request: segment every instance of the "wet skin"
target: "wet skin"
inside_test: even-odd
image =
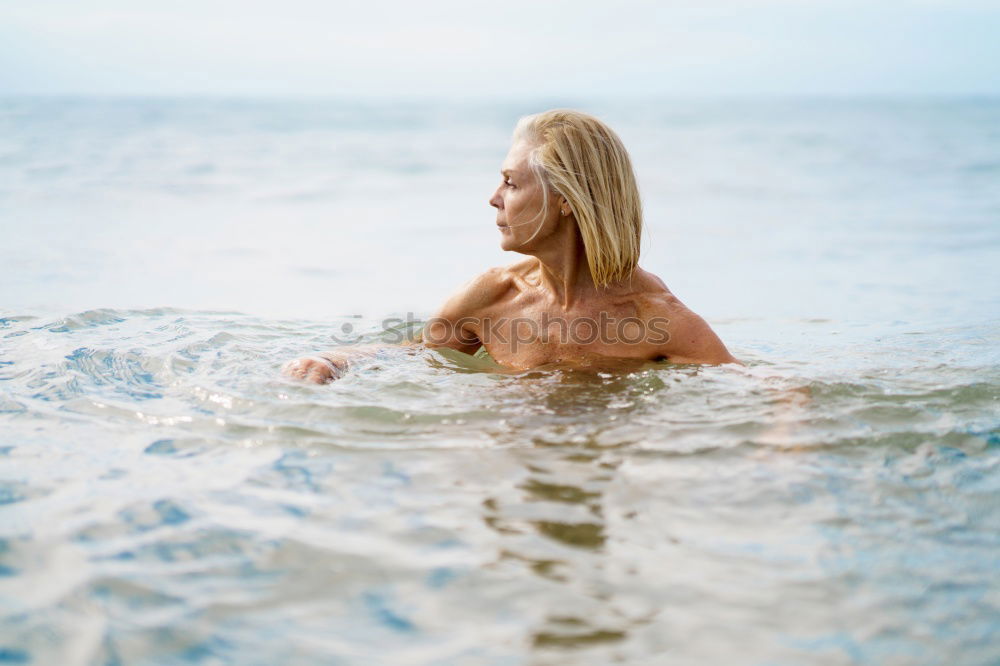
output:
[[[502,181],[488,201],[496,210],[496,223],[502,249],[527,255],[525,259],[508,266],[488,269],[454,293],[428,322],[415,343],[432,348],[447,347],[473,355],[482,345],[498,363],[514,369],[526,369],[549,363],[589,363],[597,358],[620,358],[708,364],[739,363],[705,321],[679,301],[658,277],[638,267],[630,279],[599,288],[594,284],[587,262],[583,241],[567,200],[550,190],[547,194],[528,165],[529,142],[514,143],[501,168]],[[373,353],[373,347],[341,348],[286,364],[286,375],[323,383],[341,375],[352,358]]]

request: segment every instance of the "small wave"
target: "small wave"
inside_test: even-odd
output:
[[[53,324],[47,325],[48,330],[57,333],[65,333],[81,329],[123,323],[128,315],[112,309],[91,310],[68,316]]]
[[[156,379],[155,372],[163,366],[161,362],[151,359],[138,350],[121,351],[101,349],[78,348],[66,357],[65,372],[76,374],[95,387],[110,387],[117,393],[139,401],[162,398],[164,388]]]

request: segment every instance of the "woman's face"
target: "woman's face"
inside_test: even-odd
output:
[[[501,183],[488,202],[497,209],[496,223],[501,233],[501,249],[506,250],[524,250],[535,246],[554,229],[559,217],[558,196],[551,192],[547,213],[543,219],[542,215],[545,193],[535,174],[528,165],[528,156],[534,144],[520,140],[512,146],[501,168]]]

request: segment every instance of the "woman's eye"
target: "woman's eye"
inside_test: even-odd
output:
[[[514,187],[513,183],[508,179],[505,179],[504,182],[505,185],[512,187]]]

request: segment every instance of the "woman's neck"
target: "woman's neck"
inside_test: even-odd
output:
[[[574,225],[566,224],[565,228],[549,237],[546,247],[530,253],[539,260],[540,286],[551,294],[553,298],[566,311],[580,301],[597,293],[597,289],[591,275],[582,238]]]

